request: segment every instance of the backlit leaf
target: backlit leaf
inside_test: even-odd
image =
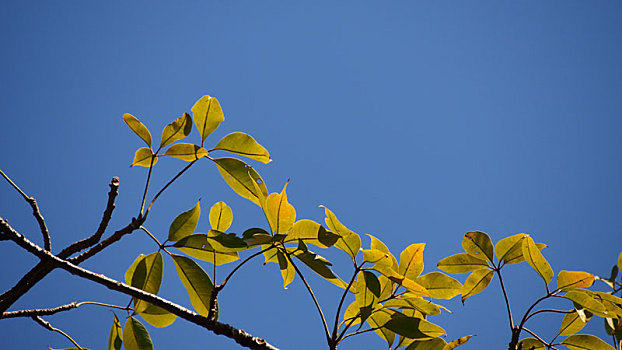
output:
[[[436,315],[440,314],[440,308],[435,304],[430,301],[417,296],[407,294],[397,298],[388,300],[384,304],[385,307],[393,308],[406,309],[414,309],[426,315]]]
[[[396,333],[386,327],[383,327],[391,318],[392,313],[385,309],[381,309],[376,312],[373,312],[367,320],[367,321],[372,328],[375,328],[374,332],[376,333],[386,341],[387,341],[389,348],[394,342]]]
[[[123,345],[126,350],[153,350],[153,345],[149,333],[140,321],[133,317],[129,317],[126,322],[123,331]]]
[[[404,287],[409,291],[417,295],[430,296],[430,293],[422,286],[411,279],[407,278],[393,270],[390,264],[375,264],[372,268],[379,272],[393,282],[398,284],[403,287]]]
[[[584,322],[581,318],[577,311],[574,310],[570,313],[568,313],[563,317],[558,334],[560,336],[568,336],[574,334],[582,329],[587,323],[591,317],[591,314]]]
[[[378,299],[377,297],[380,293],[380,286],[378,281],[372,273],[368,271],[361,271],[357,277],[357,284],[355,297],[360,309],[361,318],[363,322],[370,316],[374,306]]]
[[[340,237],[335,234],[328,231],[319,224],[311,220],[304,219],[295,222],[289,230],[287,235],[284,239],[283,243],[296,242],[301,240],[308,244],[312,244],[322,248],[328,248],[335,244]]]
[[[396,258],[395,258],[389,250],[387,246],[380,240],[372,235],[368,234],[367,234],[370,238],[371,240],[370,249],[375,250],[379,250],[389,255],[393,264],[392,268],[397,271],[399,270],[399,265]]]
[[[479,231],[468,231],[463,237],[462,248],[469,254],[477,258],[491,262],[493,261],[493,246],[490,237],[486,233]]]
[[[366,262],[383,265],[397,272],[394,268],[394,265],[390,255],[382,251],[375,249],[371,249],[367,250],[362,250],[363,256],[363,261]]]
[[[192,129],[192,119],[188,113],[184,113],[181,117],[177,118],[163,129],[161,141],[160,148],[162,148],[184,138],[189,135]]]
[[[455,279],[440,272],[432,272],[417,278],[415,281],[427,289],[431,297],[437,299],[450,299],[463,292],[463,287],[461,283]]]
[[[143,257],[135,266],[135,269],[131,277],[131,281],[130,285],[152,294],[157,294],[161,285],[163,264],[161,252],[156,252]],[[142,312],[148,305],[144,300],[135,300],[135,305],[134,310],[138,313]]]
[[[128,113],[123,115],[123,119],[130,129],[146,143],[148,147],[152,147],[152,138],[150,133],[146,126],[140,122],[137,118],[130,114]]]
[[[522,241],[522,247],[523,255],[525,259],[529,264],[548,285],[552,279],[554,274],[552,268],[541,253],[539,249],[531,237],[527,235]]]
[[[122,345],[122,328],[116,314],[112,314],[114,315],[113,323],[109,335],[108,346],[108,350],[120,350]]]
[[[276,255],[278,260],[279,266],[283,280],[283,285],[284,289],[287,289],[289,284],[292,282],[295,276],[295,269],[291,263],[285,255],[279,250],[277,250]]]
[[[321,256],[311,251],[305,249],[303,252],[297,252],[294,256],[301,261],[310,268],[316,273],[328,281],[342,288],[346,288],[347,284],[335,275],[333,271],[329,267],[333,265],[328,260]]]
[[[214,287],[213,283],[205,271],[195,262],[191,259],[179,255],[171,254],[175,263],[175,267],[179,277],[188,293],[191,303],[195,309],[200,315],[207,316],[209,312],[211,293]]]
[[[615,350],[614,348],[596,336],[583,334],[569,336],[561,343],[572,350]]]
[[[283,234],[287,233],[294,223],[296,216],[296,212],[293,206],[288,202],[287,197],[286,188],[288,183],[286,182],[280,194],[272,193],[268,196],[265,202],[264,209],[272,230],[276,234]]]
[[[444,350],[450,350],[455,348],[461,345],[464,345],[470,338],[474,336],[475,335],[467,335],[469,336],[464,336],[450,342],[441,349]],[[528,350],[524,348],[522,348],[525,350]]]
[[[255,170],[249,165],[235,158],[219,158],[214,160],[222,177],[233,190],[239,195],[247,199],[260,206],[264,205],[259,200],[268,197],[268,192],[265,184],[263,180]]]
[[[193,115],[193,119],[201,137],[202,143],[206,138],[206,137],[214,131],[224,119],[224,115],[221,106],[216,98],[205,95],[198,100],[191,109]]]
[[[435,338],[429,339],[424,340],[414,341],[411,343],[409,345],[405,350],[443,350],[447,344],[442,338]]]
[[[357,301],[355,299],[346,309],[343,314],[343,318],[346,322],[346,324],[350,324],[350,321],[352,318],[351,325],[355,325],[360,323],[360,307]]]
[[[254,138],[247,134],[240,132],[234,132],[222,138],[212,150],[222,150],[250,158],[256,160],[265,164],[270,162],[271,160],[270,156],[267,150],[257,142]]]
[[[473,272],[469,275],[465,282],[463,287],[462,298],[462,303],[468,298],[483,291],[489,284],[492,279],[494,271],[489,269],[481,269]]]
[[[619,255],[618,259],[617,260],[618,269],[621,271],[622,271],[622,251]]]
[[[435,338],[446,334],[445,330],[441,327],[419,318],[405,316],[403,313],[395,312],[384,326],[395,333],[411,339],[416,339]]]
[[[183,238],[192,234],[196,228],[200,215],[201,210],[200,207],[200,201],[198,201],[196,205],[192,208],[180,214],[174,219],[169,228],[168,240],[175,242],[180,240]]]
[[[159,328],[163,328],[168,326],[172,324],[175,320],[177,316],[157,306],[144,302],[148,305],[140,312],[140,316],[147,322],[153,326]]]
[[[246,230],[243,234],[243,239],[249,247],[260,245],[267,244],[271,242],[273,237],[266,231],[260,228],[252,228]]]
[[[606,317],[610,316],[606,308],[600,301],[593,297],[593,293],[589,291],[580,289],[569,289],[563,297],[572,301],[580,305],[587,310],[601,317]]]
[[[424,266],[423,259],[423,252],[425,247],[425,243],[420,243],[416,244],[412,244],[402,251],[400,255],[399,269],[399,273],[403,275],[408,278],[415,280],[419,276],[423,270]]]
[[[460,274],[488,267],[488,265],[486,261],[472,256],[466,253],[460,253],[448,257],[441,260],[437,263],[437,267],[441,270],[448,273],[456,274]]]
[[[169,156],[180,159],[186,161],[195,161],[199,159],[208,155],[208,151],[202,147],[193,144],[187,143],[179,143],[171,146],[165,151],[165,156]]]
[[[221,201],[216,203],[211,207],[209,215],[209,221],[212,229],[219,231],[224,232],[231,226],[233,218],[232,210],[227,204]]]
[[[545,345],[541,342],[538,340],[534,338],[526,338],[519,341],[518,345],[520,349],[527,350],[545,350]]]
[[[594,275],[590,273],[579,271],[569,271],[563,270],[558,273],[557,280],[557,289],[564,290],[570,288],[583,288],[590,287],[594,283],[595,279]]]
[[[355,261],[357,254],[361,247],[361,240],[359,235],[350,230],[341,223],[337,218],[333,212],[328,209],[329,208],[324,207],[326,217],[325,222],[328,228],[334,233],[341,238],[335,243],[335,247],[345,252]]]
[[[141,148],[136,151],[132,164],[129,166],[134,166],[151,167],[157,163],[158,159],[150,148]]]
[[[508,260],[511,261],[517,257],[522,257],[522,239],[528,235],[522,233],[514,235],[504,238],[497,242],[494,249],[497,259],[501,262],[505,262],[509,264],[514,263],[520,262],[521,261],[513,262],[508,262]]]
[[[208,238],[208,242],[213,249],[217,252],[227,253],[241,251],[248,249],[246,242],[240,237],[239,237],[234,233],[226,233],[214,230],[210,230],[207,237]]]
[[[218,252],[209,244],[207,234],[194,234],[185,237],[175,244],[174,246],[184,253],[195,258],[217,265],[217,266],[235,261],[239,259],[239,256],[237,252]]]

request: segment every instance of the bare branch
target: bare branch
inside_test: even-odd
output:
[[[1,318],[6,318],[27,317],[38,316],[51,315],[56,313],[70,310],[79,306],[76,302],[73,302],[68,304],[62,305],[54,308],[40,309],[36,309],[20,310],[8,312],[4,312],[0,317]]]
[[[62,335],[72,342],[78,349],[84,349],[74,340],[66,333],[59,329],[55,328],[48,322],[42,319],[41,317],[37,316],[33,316],[32,319],[40,325],[45,328],[51,331],[60,333]]]

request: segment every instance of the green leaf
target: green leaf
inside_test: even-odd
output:
[[[232,209],[225,203],[221,201],[216,203],[211,207],[209,215],[209,221],[212,229],[219,231],[224,232],[231,226],[233,218]]]
[[[425,243],[419,243],[417,244],[412,244],[402,251],[400,255],[399,269],[399,273],[403,275],[408,278],[415,280],[422,272],[424,267],[423,258],[423,252],[425,247]]]
[[[334,233],[339,236],[340,239],[335,243],[335,247],[345,252],[355,261],[357,254],[361,247],[361,240],[359,235],[350,230],[341,223],[337,218],[333,212],[328,209],[329,208],[324,207],[326,217],[325,222],[328,228]]]
[[[222,138],[212,150],[222,150],[250,158],[266,164],[270,162],[271,160],[270,156],[267,150],[257,142],[254,138],[247,134],[240,132],[234,132]]]
[[[332,263],[323,257],[311,251],[304,249],[304,251],[295,253],[294,256],[301,261],[316,273],[328,281],[342,288],[346,288],[347,284],[335,275],[331,269]]]
[[[328,248],[335,244],[339,237],[333,233],[328,231],[319,224],[311,220],[304,219],[295,222],[289,230],[287,235],[284,239],[284,243],[296,242],[301,240],[308,244],[312,244],[322,248]]]
[[[140,261],[136,265],[131,277],[131,281],[130,285],[152,294],[157,294],[161,285],[163,264],[161,252],[156,252],[140,258],[139,256]],[[148,304],[142,300],[135,299],[135,304],[134,308],[135,312],[140,313],[146,308]]]
[[[437,299],[450,299],[463,292],[463,287],[461,283],[455,279],[440,272],[432,272],[417,278],[415,281],[427,289],[431,297]]]
[[[120,350],[122,345],[122,328],[116,314],[113,313],[114,317],[112,326],[109,335],[108,346],[108,350]]]
[[[576,310],[572,310],[572,312],[565,314],[562,320],[558,334],[558,336],[568,336],[574,334],[582,329],[587,323],[591,317],[591,312],[586,321],[582,320],[580,316]]]
[[[547,285],[549,284],[552,279],[554,274],[552,268],[541,253],[539,249],[531,237],[527,235],[522,241],[522,249],[523,255],[525,259],[534,270],[540,275]]]
[[[464,336],[450,342],[441,349],[444,350],[450,350],[455,348],[461,345],[464,345],[470,338],[474,336],[475,335],[467,335],[469,336]],[[528,350],[524,348],[522,348],[525,350]]]
[[[545,345],[541,342],[538,340],[534,338],[526,338],[519,341],[518,346],[523,350],[545,350]]]
[[[441,327],[419,318],[409,317],[396,311],[391,317],[391,319],[383,326],[395,333],[411,339],[416,339],[435,338],[446,334],[445,330]]]
[[[221,106],[216,98],[205,95],[196,102],[191,109],[194,122],[200,134],[202,142],[203,143],[207,136],[217,129],[217,128],[224,119],[224,115]]]
[[[134,166],[151,167],[157,163],[158,159],[150,148],[141,148],[136,151],[132,164],[129,166]]]
[[[200,207],[200,201],[198,201],[196,205],[192,208],[180,214],[174,219],[169,228],[168,240],[175,242],[180,240],[183,238],[192,234],[196,228],[200,215],[201,210]]]
[[[490,237],[486,233],[479,231],[468,231],[463,237],[462,248],[469,254],[475,257],[483,260],[485,259],[489,261],[489,262],[493,262],[493,246]]]
[[[179,140],[184,138],[189,135],[192,129],[192,119],[188,113],[184,113],[181,117],[177,118],[163,129],[160,147],[160,149]]]
[[[142,318],[147,322],[153,326],[159,328],[163,328],[168,326],[172,324],[176,320],[177,316],[159,307],[146,302],[143,303],[147,304],[145,309],[139,313]]]
[[[562,344],[572,350],[615,350],[614,348],[596,336],[583,334],[569,336],[569,337],[562,341]]]
[[[443,350],[447,344],[442,338],[434,338],[432,339],[428,339],[424,340],[414,341],[405,349],[407,350]]]
[[[437,263],[437,267],[443,271],[449,273],[456,274],[460,274],[488,267],[488,265],[486,261],[472,256],[466,253],[460,253],[448,257],[441,260]]]
[[[126,350],[153,350],[153,345],[149,334],[147,330],[142,323],[133,317],[129,317],[126,322],[123,331],[123,345]]]
[[[195,161],[199,159],[208,155],[208,151],[202,147],[193,144],[187,143],[179,143],[173,145],[169,147],[165,153],[165,156],[169,156],[180,159],[186,161]]]
[[[193,234],[182,239],[174,245],[174,246],[184,253],[195,258],[214,264],[218,266],[238,260],[239,256],[237,252],[218,252],[212,247],[208,241],[208,236],[205,234]]]
[[[289,284],[294,280],[295,274],[295,269],[286,256],[279,250],[277,250],[276,253],[282,277],[284,282],[283,285],[284,289],[287,289]]]
[[[124,277],[127,285],[132,285],[132,279],[134,275],[136,269],[139,263],[144,259],[145,255],[143,254],[139,254],[139,255],[134,261],[131,266],[127,269],[125,274]]]
[[[294,207],[288,202],[287,197],[286,188],[288,183],[287,181],[280,194],[272,193],[265,200],[264,210],[272,231],[276,234],[283,234],[287,233],[294,223],[296,218],[296,212]]]
[[[598,316],[603,317],[608,317],[610,316],[606,308],[599,300],[595,299],[592,292],[586,290],[578,289],[572,289],[567,291],[563,297],[572,301],[580,305],[587,310]]]
[[[191,303],[195,309],[200,315],[207,316],[209,312],[211,294],[214,287],[213,283],[205,271],[195,262],[193,260],[180,255],[172,254],[172,257],[175,263],[175,267],[178,275],[188,293]]]
[[[152,145],[152,138],[150,133],[146,126],[140,122],[137,118],[130,114],[127,113],[123,115],[123,119],[130,129],[146,143],[150,149]]]
[[[462,298],[462,304],[468,298],[481,292],[487,287],[492,279],[494,271],[490,269],[487,268],[474,271],[470,274],[465,282],[463,287]]]
[[[230,187],[239,195],[248,199],[259,206],[263,206],[262,201],[268,196],[268,192],[265,183],[258,173],[249,165],[235,158],[219,158],[213,160],[216,164],[221,175]]]
[[[594,275],[590,273],[579,271],[569,271],[563,270],[558,273],[557,280],[557,289],[561,290],[565,290],[571,288],[583,288],[590,287],[594,283],[595,279]]]

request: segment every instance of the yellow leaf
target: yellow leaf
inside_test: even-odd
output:
[[[205,95],[196,102],[191,109],[194,122],[201,136],[202,144],[206,137],[214,131],[224,119],[224,115],[221,106],[216,98]]]
[[[158,159],[150,148],[141,148],[136,151],[133,162],[132,162],[131,166],[136,166],[151,167],[157,163]]]
[[[335,247],[345,252],[355,261],[357,255],[361,247],[361,240],[359,235],[350,230],[341,223],[337,218],[333,212],[328,209],[329,208],[324,207],[326,217],[325,222],[327,226],[333,233],[337,234],[341,238],[335,243]]]
[[[179,143],[173,145],[169,147],[165,153],[166,156],[170,156],[176,158],[186,161],[194,161],[208,155],[208,151],[205,149],[199,146],[187,143]]]
[[[462,298],[462,303],[468,298],[483,291],[489,284],[492,279],[494,271],[489,269],[482,269],[474,271],[470,274],[465,282],[463,287]]]
[[[445,272],[455,274],[459,274],[477,270],[488,267],[488,265],[486,261],[472,256],[466,253],[459,253],[440,260],[437,264],[438,268]]]
[[[221,201],[216,203],[211,207],[209,215],[209,219],[212,229],[219,231],[224,232],[231,226],[233,218],[232,211],[230,207],[225,203]]]
[[[218,158],[213,160],[216,164],[221,175],[230,187],[239,195],[250,200],[257,205],[263,206],[262,200],[269,195],[265,184],[263,180],[255,170],[249,165],[235,158]]]
[[[140,122],[137,118],[130,114],[127,113],[122,116],[124,121],[132,131],[142,139],[149,147],[149,149],[152,145],[152,138],[150,133],[146,126]]]
[[[413,280],[417,278],[422,272],[424,268],[423,257],[423,252],[425,247],[425,243],[419,243],[417,244],[413,244],[404,249],[400,255],[399,273]]]
[[[578,271],[567,271],[563,270],[558,273],[557,279],[557,289],[564,290],[570,288],[583,288],[590,287],[594,283],[595,279],[594,275],[590,273]]]
[[[541,253],[539,249],[531,237],[527,235],[522,241],[522,247],[523,255],[525,259],[534,270],[542,277],[546,284],[550,283],[554,274],[552,268]]]
[[[490,237],[486,233],[479,231],[468,231],[463,237],[462,248],[469,254],[477,258],[488,260],[489,262],[493,262],[493,246]]]
[[[160,147],[160,149],[166,146],[186,137],[191,132],[192,128],[192,121],[190,115],[185,112],[181,117],[177,118],[163,129]]]
[[[284,289],[287,289],[289,284],[294,280],[295,274],[295,269],[287,257],[278,249],[276,254],[279,265],[284,283],[283,284]]]
[[[272,230],[276,234],[286,234],[295,222],[296,214],[295,208],[287,201],[286,187],[288,183],[286,182],[281,194],[273,193],[268,196],[266,200],[264,209]]]
[[[226,151],[259,161],[265,164],[270,162],[271,160],[270,156],[267,150],[257,142],[254,138],[247,134],[240,132],[234,132],[222,138],[212,150],[222,150]]]

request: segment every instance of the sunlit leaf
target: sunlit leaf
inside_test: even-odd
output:
[[[177,118],[163,129],[161,141],[160,148],[162,148],[184,138],[189,135],[192,129],[192,119],[188,113],[184,113],[181,117]]]
[[[280,194],[272,193],[268,196],[265,202],[264,209],[272,230],[276,234],[283,234],[287,233],[294,223],[296,216],[296,212],[293,206],[288,202],[286,190],[288,182],[286,182]]]
[[[234,132],[222,138],[212,150],[223,150],[249,158],[256,160],[265,164],[270,162],[271,160],[270,156],[267,150],[257,142],[254,138],[247,134],[240,132]]]
[[[465,282],[463,287],[462,298],[461,297],[463,304],[466,299],[483,291],[489,284],[492,279],[494,271],[490,269],[481,269],[473,272],[469,275]]]
[[[622,252],[621,252],[618,257],[617,261],[617,265],[619,270],[622,271]]]
[[[390,254],[384,252],[380,250],[374,249],[367,250],[362,250],[363,256],[363,261],[366,262],[383,265],[397,272],[394,268],[393,260],[391,258]]]
[[[178,255],[172,254],[172,255],[177,273],[189,296],[191,304],[200,315],[207,316],[209,312],[211,295],[214,285],[207,273],[195,262],[191,259]]]
[[[519,341],[518,345],[520,349],[527,350],[545,350],[545,345],[541,342],[538,340],[534,338],[526,338]]]
[[[423,259],[423,252],[425,247],[425,243],[420,243],[416,244],[412,244],[402,251],[400,255],[399,269],[399,273],[403,275],[408,278],[415,280],[419,276],[423,270],[424,266]]]
[[[305,249],[305,250],[301,252],[297,252],[294,256],[301,261],[310,268],[316,273],[328,281],[342,288],[346,288],[347,284],[335,275],[334,273],[329,267],[333,265],[328,260],[321,256],[311,251]]]
[[[123,119],[130,129],[146,143],[149,148],[152,146],[152,138],[150,133],[146,126],[140,122],[137,118],[130,114],[128,113],[123,115]]]
[[[145,302],[147,305],[145,309],[140,312],[140,316],[147,322],[153,326],[159,328],[163,328],[168,326],[172,324],[176,320],[177,316],[159,307]]]
[[[529,264],[548,285],[552,279],[554,274],[552,268],[541,253],[539,249],[531,237],[527,235],[522,241],[522,249],[523,255],[525,259]]]
[[[239,237],[234,233],[226,233],[215,230],[210,230],[208,234],[208,242],[213,249],[217,252],[227,253],[234,252],[242,251],[248,249],[247,245],[243,238]]]
[[[221,106],[216,98],[205,95],[198,100],[191,109],[193,115],[193,119],[201,137],[202,143],[206,138],[206,137],[214,131],[224,119],[224,115]]]
[[[609,315],[607,310],[605,306],[598,300],[593,297],[593,293],[589,291],[580,289],[572,289],[567,291],[563,297],[572,301],[580,305],[587,310],[601,317],[608,317]]]
[[[385,309],[381,309],[376,312],[373,312],[367,320],[369,324],[380,337],[387,341],[389,348],[394,342],[396,333],[386,327],[383,327],[391,318],[392,313]]]
[[[239,195],[247,199],[260,206],[264,205],[259,200],[268,197],[268,192],[265,184],[263,180],[255,170],[249,165],[235,158],[219,158],[214,160],[222,177],[233,190]]]
[[[435,338],[446,334],[445,330],[439,326],[422,319],[413,317],[409,317],[399,312],[395,312],[384,326],[395,333],[411,339],[416,339]]]
[[[562,344],[572,350],[616,350],[614,348],[596,336],[584,334],[577,335],[573,335],[568,337],[562,341]]]
[[[387,254],[390,258],[392,262],[392,268],[397,271],[399,271],[399,265],[396,258],[393,255],[389,250],[387,246],[380,240],[372,235],[368,234],[367,234],[370,238],[371,240],[370,249],[375,250],[379,250]]]
[[[208,155],[208,151],[202,147],[193,144],[187,143],[179,143],[171,146],[165,151],[165,156],[169,156],[180,159],[186,161],[195,161],[199,159]]]
[[[368,271],[362,271],[358,274],[356,284],[357,284],[355,297],[360,309],[360,316],[363,322],[371,315],[374,305],[376,305],[377,298],[380,293],[380,285],[375,275]]]
[[[129,166],[134,166],[151,167],[157,163],[158,159],[150,148],[145,148],[145,147],[137,150],[134,157],[132,164]]]
[[[156,252],[146,256],[138,261],[132,274],[130,285],[152,294],[157,294],[161,285],[163,264],[161,252]],[[135,305],[134,310],[138,313],[142,312],[148,305],[147,303],[142,300],[135,300]]]
[[[469,254],[477,258],[491,262],[493,261],[493,246],[490,237],[486,233],[479,231],[468,231],[463,237],[462,248]]]
[[[377,277],[379,281],[381,286],[381,291],[379,299],[382,300],[388,299],[394,289],[395,285],[395,283],[385,276],[381,275]]]
[[[346,324],[348,324],[355,325],[360,323],[360,306],[357,301],[356,298],[346,309],[343,314],[343,318],[346,322]],[[351,322],[350,324],[350,320],[352,320]]]
[[[198,201],[196,205],[192,208],[180,214],[174,219],[169,228],[168,240],[175,242],[180,240],[183,238],[192,234],[196,228],[200,215],[201,210],[200,207],[200,201]]]
[[[312,244],[322,248],[328,248],[335,244],[339,237],[339,236],[327,230],[319,224],[311,220],[304,219],[295,222],[288,232],[288,233],[283,242],[285,243],[294,242],[301,240],[308,244]]]
[[[385,307],[400,309],[414,309],[426,315],[436,315],[440,314],[440,308],[435,304],[418,296],[410,295],[407,294],[400,297],[388,300],[384,304]]]
[[[277,250],[276,255],[278,260],[279,266],[283,280],[283,285],[284,289],[287,289],[289,284],[292,282],[295,276],[295,269],[291,263],[285,255],[279,250]]]
[[[464,345],[470,338],[474,336],[475,335],[467,335],[469,336],[464,336],[454,340],[450,342],[441,349],[443,350],[450,350],[462,345]],[[524,348],[522,349],[526,350],[528,349]]]
[[[590,273],[579,271],[569,271],[563,270],[558,273],[557,280],[557,289],[564,290],[570,288],[583,288],[590,287],[594,283],[595,279],[594,275]]]
[[[461,283],[455,279],[440,272],[432,272],[419,277],[415,281],[428,290],[432,298],[439,299],[450,299],[463,292],[463,287]]]
[[[273,237],[266,231],[260,228],[252,228],[246,230],[243,234],[243,239],[249,247],[266,244],[271,242]]]
[[[134,261],[131,266],[127,269],[125,274],[124,276],[126,284],[131,285],[132,285],[132,279],[139,263],[145,258],[145,254],[139,254],[139,255]]]
[[[586,320],[582,320],[580,316],[576,310],[572,310],[573,312],[565,314],[562,320],[558,334],[560,336],[568,336],[574,334],[582,329],[587,323],[591,317],[591,313]]]
[[[430,294],[424,287],[412,280],[403,276],[392,269],[390,263],[385,264],[377,264],[372,267],[375,270],[379,272],[393,282],[398,284],[404,287],[409,291],[418,295],[426,296],[430,296]]]
[[[216,203],[211,207],[209,215],[209,221],[212,229],[219,231],[224,232],[231,226],[233,218],[232,210],[227,204],[221,201]]]
[[[122,328],[116,314],[112,314],[114,315],[113,323],[109,335],[108,346],[108,350],[120,350],[122,345],[122,341],[123,337],[122,332]]]
[[[350,230],[341,223],[337,218],[333,212],[328,209],[329,208],[324,207],[326,217],[325,222],[328,228],[334,233],[341,238],[335,243],[335,247],[347,253],[354,261],[361,247],[361,240],[359,235]]]
[[[488,265],[486,261],[472,256],[466,253],[460,253],[448,257],[441,260],[437,263],[437,267],[441,270],[448,273],[456,274],[460,274],[488,267]]]
[[[149,334],[147,330],[140,321],[133,317],[129,317],[126,322],[123,331],[123,345],[126,350],[153,350],[153,345]]]
[[[432,339],[420,340],[411,342],[405,350],[443,350],[447,344],[442,338],[434,338]]]
[[[235,261],[239,259],[239,256],[237,252],[216,252],[213,247],[209,244],[207,234],[193,234],[182,239],[174,245],[174,246],[184,253],[195,258],[217,265],[221,265]]]

